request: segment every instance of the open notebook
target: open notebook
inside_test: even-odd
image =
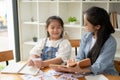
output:
[[[1,72],[2,73],[9,73],[16,74],[14,73],[24,74],[37,75],[37,73],[38,73],[40,69],[26,65],[28,64],[24,62],[19,62],[17,63],[11,64],[4,68]]]
[[[104,75],[100,74],[101,75],[91,75],[85,76],[85,79],[88,80],[108,80]]]

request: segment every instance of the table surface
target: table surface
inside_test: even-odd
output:
[[[0,73],[0,80],[23,80],[21,74],[6,74]],[[120,80],[120,76],[106,75],[105,76],[110,80]],[[50,67],[42,69],[43,72],[46,72],[52,69],[48,68]],[[79,80],[86,80],[84,79],[86,78],[83,77],[79,78]],[[26,61],[20,61],[20,63],[24,63]]]
[[[0,73],[0,80],[23,80],[20,74],[4,74]],[[104,75],[110,80],[120,80],[120,76],[116,76],[108,75]],[[46,68],[42,70],[44,71],[42,72],[45,72],[49,70],[50,70],[50,68]],[[79,80],[86,80],[84,79],[86,78],[83,77],[79,78]]]

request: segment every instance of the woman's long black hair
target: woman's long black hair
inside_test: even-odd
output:
[[[96,59],[97,59],[104,44],[109,37],[111,33],[114,33],[115,31],[110,21],[110,19],[109,15],[106,10],[102,9],[104,8],[94,7],[92,7],[88,9],[85,13],[87,15],[87,19],[93,26],[100,25],[101,26],[97,33],[97,39],[95,44],[91,50],[90,51],[88,55],[88,58],[90,58],[92,64],[95,63]]]

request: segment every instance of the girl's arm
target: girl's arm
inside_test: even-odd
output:
[[[34,60],[33,62],[35,66],[35,67],[40,68],[48,67],[50,63],[51,64],[61,64],[63,62],[61,58],[52,58],[54,59],[44,60],[46,61],[38,60]]]
[[[56,53],[56,58],[61,58],[62,61],[65,62],[69,59],[70,59],[71,53],[72,48],[69,41],[66,39],[65,39],[60,43],[58,51]]]
[[[44,66],[42,67],[46,67],[50,65],[48,64],[61,64],[63,62],[61,58],[59,57],[57,58],[55,58],[48,60],[43,61]]]

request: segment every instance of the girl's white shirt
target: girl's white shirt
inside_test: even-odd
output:
[[[72,49],[70,43],[67,39],[62,38],[58,40],[50,40],[48,37],[47,40],[47,41],[45,46],[50,47],[52,47],[57,48],[59,45],[58,51],[56,53],[56,57],[61,57],[62,60],[65,61],[69,59],[71,55],[71,51]],[[34,54],[40,56],[42,54],[42,50],[43,50],[46,39],[46,38],[42,38],[44,39],[40,39],[39,42],[35,45],[36,46],[32,48],[30,52],[30,54]]]

